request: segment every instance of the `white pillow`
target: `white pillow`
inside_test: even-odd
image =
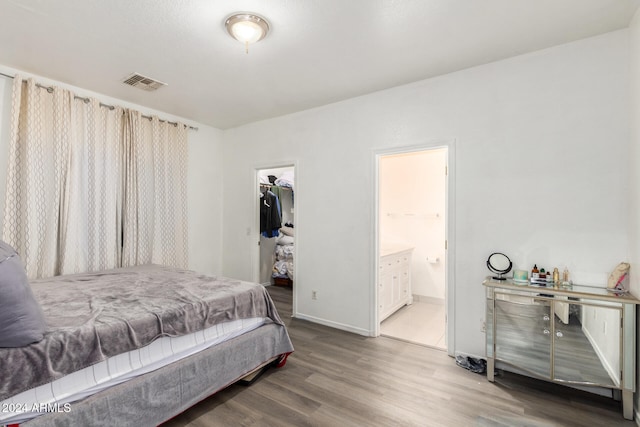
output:
[[[294,236],[294,228],[286,226],[284,226],[280,228],[280,232],[287,236]]]
[[[277,239],[276,243],[279,245],[292,245],[294,242],[294,237],[285,235],[283,234]]]

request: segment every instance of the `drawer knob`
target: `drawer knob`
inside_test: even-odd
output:
[[[561,331],[557,331],[556,334],[556,335],[558,338],[562,338],[563,337],[563,333]]]
[[[545,335],[549,335],[550,333],[551,332],[547,329],[544,329],[543,332]]]
[[[543,320],[545,321],[549,321],[550,319],[549,315],[544,314],[546,315],[543,316]]]

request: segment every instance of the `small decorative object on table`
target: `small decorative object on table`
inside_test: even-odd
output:
[[[491,277],[495,280],[499,280],[502,281],[507,279],[503,275],[508,273],[512,268],[512,262],[505,254],[496,252],[490,255],[486,262],[488,269],[493,273],[498,275]]]
[[[630,264],[626,262],[620,262],[609,276],[607,288],[614,292],[624,293],[628,292],[628,273],[630,268]]]
[[[513,281],[517,283],[528,283],[528,272],[525,270],[514,270],[513,277]]]

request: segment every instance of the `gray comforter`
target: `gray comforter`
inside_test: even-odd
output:
[[[218,323],[242,318],[263,317],[282,325],[271,299],[262,285],[202,275],[189,271],[157,266],[141,266],[130,268],[41,279],[31,283],[33,291],[44,311],[48,327],[43,341],[20,348],[0,348],[0,401],[35,386],[46,383],[115,355],[145,346],[160,336],[179,336],[206,328]]]

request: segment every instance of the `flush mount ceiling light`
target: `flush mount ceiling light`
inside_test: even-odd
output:
[[[236,13],[225,20],[225,26],[228,32],[231,36],[245,45],[246,54],[248,51],[249,44],[257,42],[263,39],[267,34],[269,30],[269,23],[263,18],[257,15],[249,13]]]

